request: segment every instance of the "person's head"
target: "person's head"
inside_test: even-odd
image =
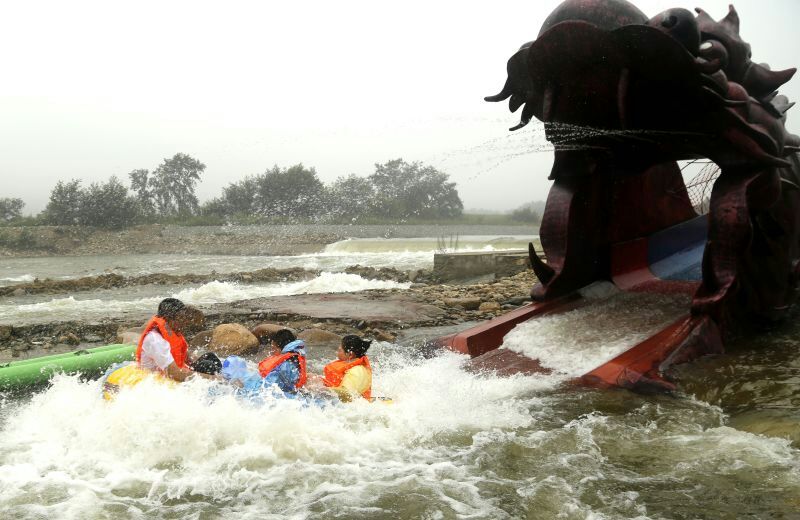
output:
[[[274,354],[280,353],[285,346],[297,339],[295,335],[291,330],[287,329],[281,329],[274,334],[271,339],[271,344]]]
[[[343,361],[356,359],[364,356],[371,345],[371,341],[364,340],[355,335],[347,335],[342,338],[341,344],[337,352],[337,358]]]
[[[160,302],[156,315],[163,318],[169,327],[177,333],[181,333],[188,321],[187,306],[181,301],[175,298],[166,298]]]

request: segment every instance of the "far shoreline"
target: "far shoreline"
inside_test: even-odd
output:
[[[190,226],[154,224],[140,225],[116,231],[78,226],[5,226],[0,228],[0,262],[4,258],[31,258],[69,256],[90,256],[144,254],[182,254],[240,256],[286,256],[321,252],[327,245],[346,239],[375,238],[440,238],[445,242],[456,240],[462,236],[504,235],[509,236],[537,236],[539,229],[537,224],[485,224],[445,223],[433,224],[262,224],[244,225]]]

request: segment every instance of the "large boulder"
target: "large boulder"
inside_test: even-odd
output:
[[[313,328],[311,329],[307,329],[301,332],[297,335],[299,339],[301,339],[308,345],[340,345],[342,337],[334,333],[318,328]]]
[[[205,316],[201,310],[191,305],[187,305],[183,312],[186,319],[186,321],[183,332],[185,336],[201,331],[205,328]]]
[[[492,312],[501,310],[501,305],[495,301],[487,301],[480,304],[478,310],[484,312]]]
[[[277,324],[271,323],[262,323],[251,329],[251,334],[255,335],[262,344],[266,344],[272,337],[276,333],[280,330],[285,329],[293,330],[285,326]]]
[[[144,324],[139,327],[120,327],[117,332],[116,341],[120,344],[130,344],[137,345],[141,335],[144,328]]]
[[[221,358],[233,355],[244,355],[258,351],[259,343],[258,338],[246,328],[239,324],[221,324],[214,329],[211,335],[211,339],[208,345],[208,350],[214,352]]]
[[[205,330],[195,334],[192,338],[188,340],[188,344],[190,348],[194,351],[204,351],[208,350],[210,344],[212,339],[212,335],[213,331],[209,330]]]
[[[458,298],[444,298],[444,304],[450,307],[462,308],[466,310],[477,310],[481,303],[481,299],[472,297],[462,297]]]

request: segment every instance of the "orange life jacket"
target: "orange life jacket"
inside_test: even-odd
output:
[[[297,388],[304,386],[307,380],[306,365],[306,358],[297,352],[287,352],[289,353],[272,355],[266,358],[259,363],[258,368],[260,374],[262,378],[266,376],[281,364],[294,356],[297,358],[300,370],[300,376],[295,386]]]
[[[154,316],[145,326],[144,330],[139,340],[135,355],[136,362],[141,363],[142,348],[145,337],[149,332],[155,329],[170,345],[170,351],[176,365],[180,368],[187,369],[186,361],[188,349],[188,343],[183,335],[173,331],[167,327],[166,322],[162,317]]]
[[[371,371],[371,367],[367,356],[365,356],[349,361],[345,361],[337,360],[330,363],[324,367],[323,372],[324,376],[323,380],[323,384],[328,387],[336,387],[340,386],[347,371],[356,366],[360,365],[364,365],[367,370]],[[366,399],[371,399],[371,386],[360,395]]]

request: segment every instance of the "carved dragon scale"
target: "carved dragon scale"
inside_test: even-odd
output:
[[[711,191],[707,238],[702,263],[702,279],[692,298],[692,316],[724,335],[743,322],[761,322],[781,318],[796,298],[800,268],[800,138],[785,131],[786,113],[793,104],[775,90],[791,79],[796,69],[773,71],[766,65],[752,62],[750,47],[739,35],[739,17],[732,5],[724,18],[716,22],[704,10],[669,9],[650,19],[625,0],[566,0],[546,19],[536,39],[523,45],[507,62],[508,78],[501,92],[486,101],[508,101],[512,113],[522,108],[520,122],[510,130],[522,128],[535,117],[544,123],[546,138],[554,144],[555,158],[550,177],[553,181],[539,233],[547,261],[541,261],[531,245],[531,263],[539,280],[530,293],[535,301],[554,300],[598,279],[609,279],[611,245],[631,240],[697,217],[683,181],[677,161],[710,158],[722,170]]]

